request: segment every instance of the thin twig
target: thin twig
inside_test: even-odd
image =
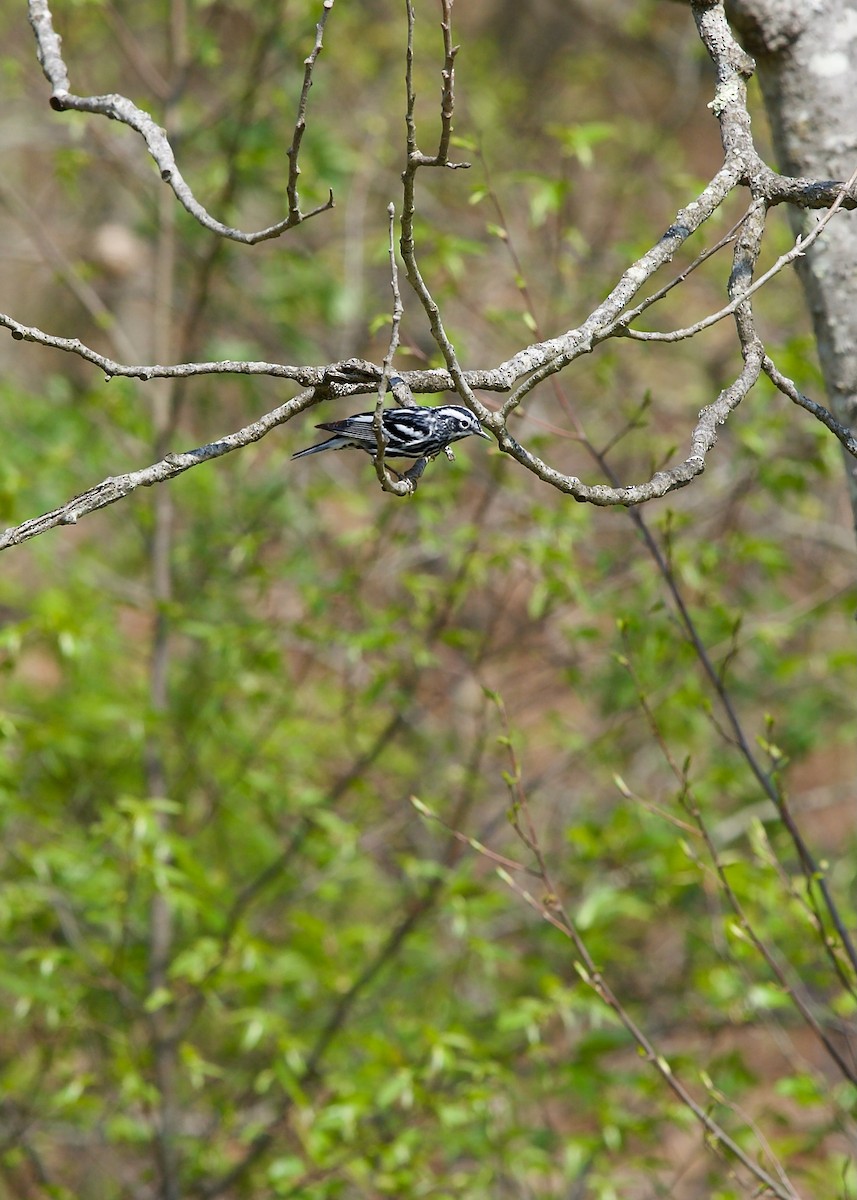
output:
[[[497,875],[537,913],[572,942],[580,961],[574,964],[579,976],[613,1012],[661,1078],[704,1128],[715,1147],[728,1151],[765,1187],[780,1200],[800,1200],[799,1195],[774,1156],[772,1160],[776,1177],[772,1175],[751,1157],[693,1097],[614,993],[592,958],[585,940],[563,905],[552,879],[533,822],[518,760],[501,697],[492,692],[491,697],[497,707],[505,731],[503,741],[509,756],[511,769],[505,780],[514,800],[511,821],[520,838],[535,857],[538,876],[545,887],[545,896],[540,901],[518,883],[505,867],[497,867]],[[460,835],[478,854],[486,850],[479,842]],[[762,1150],[770,1154],[770,1145],[761,1137]]]
[[[633,309],[627,310],[622,317],[622,324],[629,323],[634,320],[644,311],[662,299],[674,288],[684,282],[689,276],[709,259],[732,241],[743,223],[748,217],[750,210],[749,208],[730,229],[713,245],[704,249],[691,263],[666,284],[643,300]]]
[[[373,459],[375,471],[383,491],[399,496],[413,495],[427,460],[421,459],[403,476],[394,477],[393,473],[386,465],[384,456],[386,442],[382,421],[383,409],[394,358],[399,345],[400,325],[404,310],[398,280],[398,268],[395,252],[395,206],[392,202],[388,206],[388,252],[393,302],[391,317],[391,329],[387,352],[383,361],[373,421],[377,449]]]
[[[300,174],[299,157],[301,143],[306,129],[306,112],[314,67],[323,45],[323,38],[327,20],[335,0],[323,0],[323,9],[321,17],[316,26],[316,36],[314,45],[309,55],[304,61],[304,78],[298,108],[292,142],[287,152],[289,163],[289,172],[287,188],[289,219],[293,226],[304,220],[300,210],[297,182]],[[331,191],[328,204],[323,207],[333,207],[333,195]]]
[[[626,637],[626,649],[621,662],[634,684],[638,701],[655,743],[679,787],[679,802],[694,822],[708,852],[722,891],[737,919],[742,931],[766,964],[808,1026],[824,1047],[831,1059],[849,1082],[857,1083],[857,1074],[840,1053],[820,1023],[803,993],[799,981],[789,976],[776,954],[756,930],[731,884],[721,856],[715,844],[687,776],[687,770],[677,763],[663,735],[644,689],[635,671]]]
[[[781,373],[769,356],[765,355],[762,361],[762,370],[779,390],[796,404],[808,411],[836,436],[846,451],[852,455],[857,457],[857,438],[851,429],[843,425],[822,405],[801,393],[792,380]]]
[[[628,512],[639,532],[669,591],[683,629],[722,710],[732,743],[739,751],[765,796],[772,802],[794,845],[807,885],[807,892],[821,928],[825,926],[816,896],[817,889],[853,971],[857,973],[857,951],[830,891],[824,874],[809,848],[775,779],[759,762],[741,722],[730,693],[698,631],[677,581],[642,513],[637,508]],[[850,992],[855,986],[843,975],[843,967],[833,947],[826,936],[821,941],[838,976]],[[606,460],[600,459],[596,450],[589,445],[589,450],[610,478],[612,470]]]
[[[442,71],[441,122],[441,131],[435,163],[444,166],[468,167],[466,163],[450,164],[448,158],[452,129],[455,102],[454,95],[454,84],[455,78],[454,63],[459,47],[452,45],[451,19],[453,0],[441,0],[442,12],[441,26],[443,38],[445,59]]]
[[[788,265],[803,255],[822,233],[826,226],[843,204],[857,179],[857,167],[842,186],[835,201],[819,220],[808,235],[799,235],[791,249],[779,257],[774,264],[748,287],[733,298],[726,306],[689,326],[668,332],[640,331],[627,328],[625,316],[619,323],[616,330],[617,334],[641,341],[675,342],[687,339],[710,327],[735,312],[737,308],[763,287]],[[759,206],[764,207],[763,201],[756,201]],[[748,213],[741,221],[746,221]]]
[[[539,901],[502,868],[497,869],[498,876],[545,920],[559,930],[572,942],[579,960],[574,965],[582,981],[611,1009],[648,1061],[673,1093],[703,1127],[714,1144],[726,1150],[750,1172],[754,1178],[780,1200],[799,1200],[798,1192],[788,1183],[784,1184],[753,1159],[694,1098],[612,990],[591,955],[585,941],[576,924],[565,909],[553,882],[533,826],[525,791],[516,785],[516,792],[527,828],[523,832],[520,823],[514,825],[534,855],[547,898]],[[520,775],[516,760],[512,758],[513,777]]]
[[[460,831],[415,796],[410,796],[410,802],[420,815],[442,826],[455,839],[468,846],[493,863],[511,871],[520,871],[532,874],[536,874],[533,869],[524,864],[500,854],[486,846],[477,839]]]

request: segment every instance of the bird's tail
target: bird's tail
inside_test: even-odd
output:
[[[345,444],[341,439],[336,437],[327,440],[294,453],[290,458],[293,460],[329,449],[339,449]]]

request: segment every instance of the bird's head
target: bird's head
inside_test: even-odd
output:
[[[463,406],[453,405],[446,405],[436,410],[438,415],[443,417],[447,425],[450,436],[449,441],[457,440],[473,435],[485,438],[491,437],[481,426],[478,419],[470,410]]]

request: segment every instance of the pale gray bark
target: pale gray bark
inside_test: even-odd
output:
[[[857,164],[857,0],[727,0],[726,12],[744,46],[755,58],[780,168],[784,174],[819,178],[847,178]],[[841,424],[857,430],[857,213],[842,213],[829,225],[826,232],[797,264],[811,312],[831,408]],[[857,463],[846,454],[845,463],[854,518],[857,529]],[[790,205],[791,219],[797,231],[806,232],[818,218],[811,212]]]

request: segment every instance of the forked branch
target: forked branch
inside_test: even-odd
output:
[[[332,190],[326,202],[305,213],[300,210],[297,191],[298,155],[305,126],[307,99],[313,68],[321,48],[324,25],[335,0],[324,0],[322,17],[317,26],[316,44],[305,64],[305,75],[293,140],[288,152],[290,165],[287,189],[289,210],[287,218],[261,230],[245,232],[215,219],[196,198],[180,171],[166,131],[155,122],[151,115],[123,95],[116,93],[84,97],[71,93],[68,70],[62,56],[61,39],[54,29],[52,16],[46,0],[28,0],[30,22],[36,39],[37,55],[43,71],[52,89],[50,101],[52,108],[59,112],[70,110],[102,115],[125,124],[139,133],[158,168],[162,180],[170,186],[180,203],[201,225],[217,235],[250,246],[279,236],[286,230],[332,207],[334,203]]]

